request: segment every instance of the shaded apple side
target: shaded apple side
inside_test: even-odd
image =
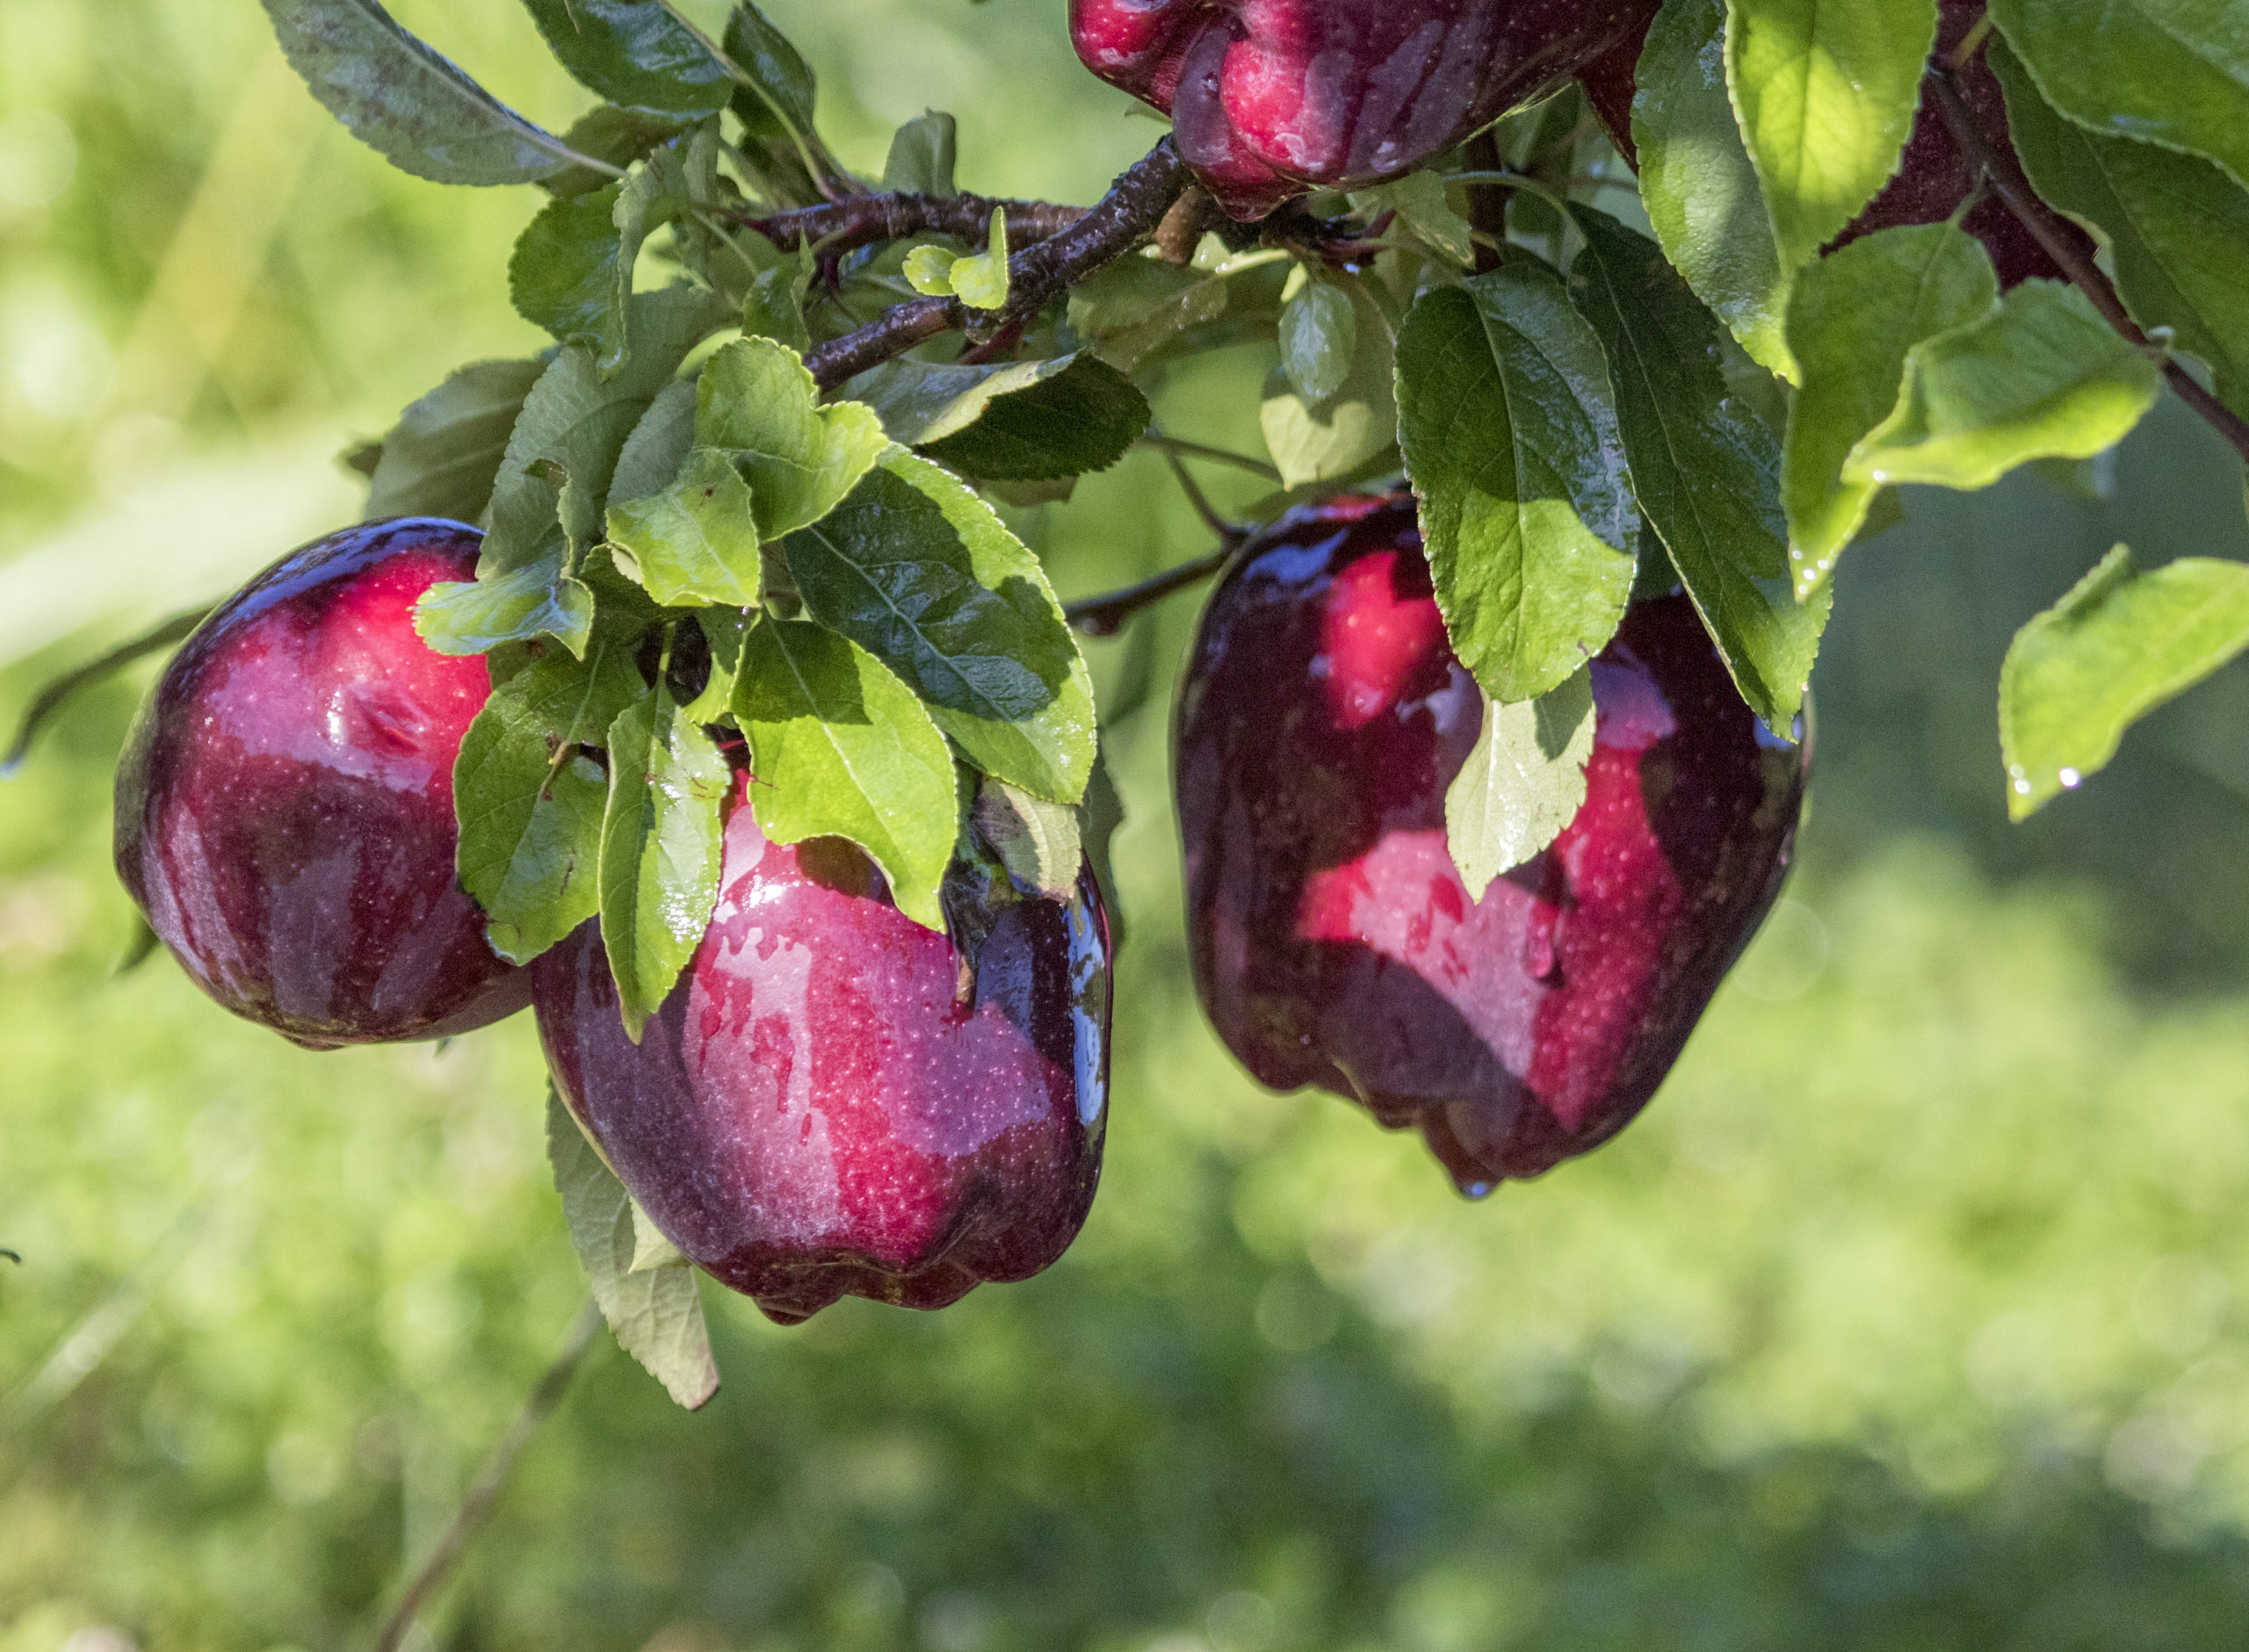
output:
[[[460,523],[412,518],[365,524],[321,539],[285,558],[230,599],[177,653],[141,705],[121,761],[116,799],[115,861],[122,881],[161,940],[204,992],[231,1011],[311,1047],[447,1036],[495,1021],[528,1004],[531,979],[490,950],[481,912],[456,882],[452,771],[461,739],[491,691],[485,660],[438,655],[413,630],[414,604],[432,582],[473,579],[481,533]]]
[[[1179,150],[1215,198],[1236,218],[1253,219],[1312,187],[1356,187],[1410,172],[1511,109],[1541,97],[1657,10],[1656,0],[1071,0],[1071,32],[1081,59],[1096,74],[1173,116]]]
[[[846,1294],[926,1309],[949,1304],[981,1281],[1027,1279],[1059,1258],[1086,1219],[1097,1182],[1106,1121],[1110,984],[1108,921],[1089,872],[1067,903],[1025,893],[959,862],[948,876],[945,904],[962,946],[899,913],[868,858],[838,839],[774,846],[738,802],[727,825],[720,900],[705,939],[636,1048],[625,1034],[597,922],[584,927],[534,964],[538,1021],[558,1089],[652,1221],[694,1262],[782,1323],[799,1321]]]
[[[1978,174],[1925,90],[1897,173],[1859,217],[1825,250],[1829,252],[1882,228],[1943,222],[1977,190]],[[1631,129],[1631,105],[1637,94],[1637,66],[1648,31],[1646,23],[1585,68],[1580,77],[1588,101],[1614,143],[1637,172],[1638,160]],[[1961,225],[1986,249],[2005,289],[2031,278],[2066,279],[2060,267],[1997,197],[1987,193],[1963,218]],[[1955,74],[1955,85],[1978,129],[2005,162],[2020,173],[2000,83],[1980,52]],[[1940,27],[1932,62],[1947,62],[1985,15],[1985,0],[1940,0]],[[2094,243],[2080,227],[2056,216],[2056,227],[2091,256]]]
[[[1443,801],[1479,731],[1481,696],[1446,641],[1409,499],[1345,501],[1284,518],[1235,563],[1203,617],[1179,710],[1175,752],[1192,966],[1203,1007],[1235,1057],[1269,1087],[1315,1086],[1360,1101],[1391,1128],[1418,1127],[1464,1191],[1538,1173],[1614,1134],[1653,1095],[1722,977],[1778,894],[1800,812],[1809,754],[1770,737],[1740,701],[1689,603],[1680,595],[1639,602],[1592,669],[1597,728],[1586,804],[1553,846],[1472,899],[1447,848]]]

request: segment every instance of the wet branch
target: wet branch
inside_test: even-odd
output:
[[[813,242],[827,256],[835,256],[866,247],[932,234],[949,234],[980,247],[986,244],[994,210],[1005,209],[1011,239],[1019,244],[1039,241],[1065,230],[1082,218],[1087,209],[1076,206],[964,194],[944,197],[902,192],[869,195],[761,216],[738,212],[734,221],[760,234],[785,253]]]
[[[2040,199],[2018,165],[1999,153],[1986,139],[1960,97],[1950,69],[1939,69],[1930,76],[1929,91],[1956,142],[1979,169],[1994,194],[2117,333],[2135,345],[2163,355],[2162,370],[2174,392],[2249,462],[2249,424],[2216,399],[2181,364],[2159,350],[2130,316],[2109,279],[2075,239],[2065,233],[2050,208]]]

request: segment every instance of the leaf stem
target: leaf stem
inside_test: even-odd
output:
[[[2249,423],[2224,405],[2179,362],[2154,343],[2130,316],[2112,283],[2076,240],[2064,233],[2057,218],[2038,197],[2021,170],[1987,140],[1959,95],[1951,69],[1939,68],[1929,76],[1928,90],[1956,143],[1979,169],[1993,193],[2116,332],[2136,346],[2157,355],[2173,392],[2249,462]]]
[[[1118,178],[1103,200],[1062,231],[1026,246],[1009,261],[1009,297],[1006,309],[995,314],[976,312],[974,322],[994,329],[1015,319],[1034,315],[1055,296],[1146,242],[1190,178],[1168,135]],[[972,314],[956,298],[929,297],[900,304],[864,327],[818,347],[806,357],[806,364],[823,392],[833,390],[858,373],[949,331],[967,329]]]
[[[1283,480],[1280,471],[1269,462],[1226,450],[1150,431],[1139,439],[1138,445],[1228,465],[1259,476],[1278,485]]]
[[[573,1320],[558,1353],[537,1382],[511,1425],[486,1461],[452,1521],[386,1621],[376,1642],[377,1652],[397,1652],[423,1607],[452,1572],[469,1543],[488,1519],[516,1461],[547,1416],[559,1406],[603,1322],[597,1306],[589,1299]]]
[[[1114,637],[1137,611],[1223,572],[1248,536],[1247,530],[1222,525],[1221,545],[1209,554],[1123,589],[1067,604],[1064,612],[1070,624],[1082,634],[1097,638]]]

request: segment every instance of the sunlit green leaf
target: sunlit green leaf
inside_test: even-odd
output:
[[[2024,625],[2007,652],[2000,682],[2000,730],[2011,817],[2021,819],[2109,762],[2130,724],[2207,677],[2249,646],[2249,565],[2207,559],[2182,559],[2144,574],[2136,569],[2130,550],[2119,545],[2057,605]]]
[[[939,889],[953,853],[958,822],[955,768],[944,737],[910,688],[858,645],[818,624],[763,617],[754,624],[744,641],[733,711],[752,749],[754,779],[746,792],[766,838],[785,845],[827,834],[846,838],[865,849],[884,872],[899,910],[929,928],[943,930]]]
[[[1282,372],[1300,399],[1309,405],[1323,402],[1341,390],[1351,368],[1356,344],[1356,313],[1349,295],[1340,286],[1314,276],[1304,281],[1297,292],[1284,302],[1278,337]]]
[[[1341,388],[1322,402],[1308,402],[1276,368],[1267,384],[1260,422],[1269,449],[1287,487],[1293,487],[1342,475],[1392,447],[1397,433],[1393,382],[1395,339],[1389,319],[1356,278],[1342,278],[1355,313],[1355,352]]]
[[[771,540],[821,520],[871,469],[890,443],[874,410],[851,401],[820,406],[814,380],[799,356],[773,339],[747,338],[724,346],[705,364],[698,386],[697,444],[729,451],[749,483],[761,537]]]
[[[710,602],[740,608],[758,603],[761,581],[760,542],[750,490],[727,455],[713,449],[697,449],[675,484],[665,491],[609,509],[608,538],[633,557],[641,585],[658,603],[671,607]]]
[[[978,832],[1018,885],[1059,901],[1071,898],[1084,860],[1081,831],[1075,809],[1036,797],[987,776],[979,786],[973,817]]]
[[[1590,670],[1583,667],[1537,698],[1511,705],[1486,698],[1483,725],[1475,745],[1446,795],[1447,842],[1467,889],[1479,899],[1496,876],[1537,855],[1557,838],[1585,803],[1595,725]]]
[[[416,606],[416,629],[425,643],[437,653],[456,655],[482,654],[506,642],[530,641],[544,636],[558,638],[577,656],[585,653],[596,612],[594,594],[582,581],[568,574],[560,556],[555,555],[494,575],[464,582],[442,582],[430,586]]]
[[[1426,546],[1454,648],[1490,696],[1520,702],[1557,687],[1605,644],[1622,618],[1633,577],[1631,537],[1634,518],[1608,366],[1600,343],[1551,268],[1525,254],[1498,271],[1424,294],[1400,333],[1398,375],[1401,445],[1421,507]]]

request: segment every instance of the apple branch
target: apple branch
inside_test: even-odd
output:
[[[2249,424],[2223,403],[2173,357],[2156,345],[2131,317],[2110,280],[2072,237],[2065,234],[2055,214],[2037,195],[2017,163],[2000,153],[1985,138],[1960,97],[1950,68],[1934,70],[1928,87],[1944,121],[1963,152],[1976,163],[1995,195],[2118,334],[2134,344],[2159,357],[2163,372],[2175,393],[2249,463]]]
[[[1168,136],[1120,177],[1103,200],[1060,231],[1026,246],[1009,260],[1009,302],[1000,312],[973,312],[954,297],[929,297],[900,304],[870,324],[819,347],[806,357],[806,364],[822,391],[832,391],[854,376],[945,332],[996,328],[1035,314],[1059,293],[1146,242],[1190,181],[1189,172]]]
[[[1230,535],[1211,553],[1122,589],[1065,605],[1065,615],[1069,624],[1083,635],[1098,638],[1114,637],[1138,611],[1221,573],[1243,542],[1240,535]]]
[[[836,257],[861,248],[929,234],[951,234],[980,247],[987,243],[993,211],[1004,208],[1012,237],[1028,244],[1067,229],[1084,216],[1086,209],[1077,206],[965,194],[946,197],[896,192],[868,195],[761,216],[745,212],[735,213],[734,221],[762,234],[784,252],[810,242],[827,256]]]
[[[487,1521],[518,1456],[549,1414],[560,1404],[604,1322],[597,1306],[589,1300],[573,1321],[559,1352],[539,1379],[508,1432],[488,1459],[451,1524],[385,1623],[376,1643],[377,1652],[397,1652],[423,1607],[449,1576],[474,1536]]]

